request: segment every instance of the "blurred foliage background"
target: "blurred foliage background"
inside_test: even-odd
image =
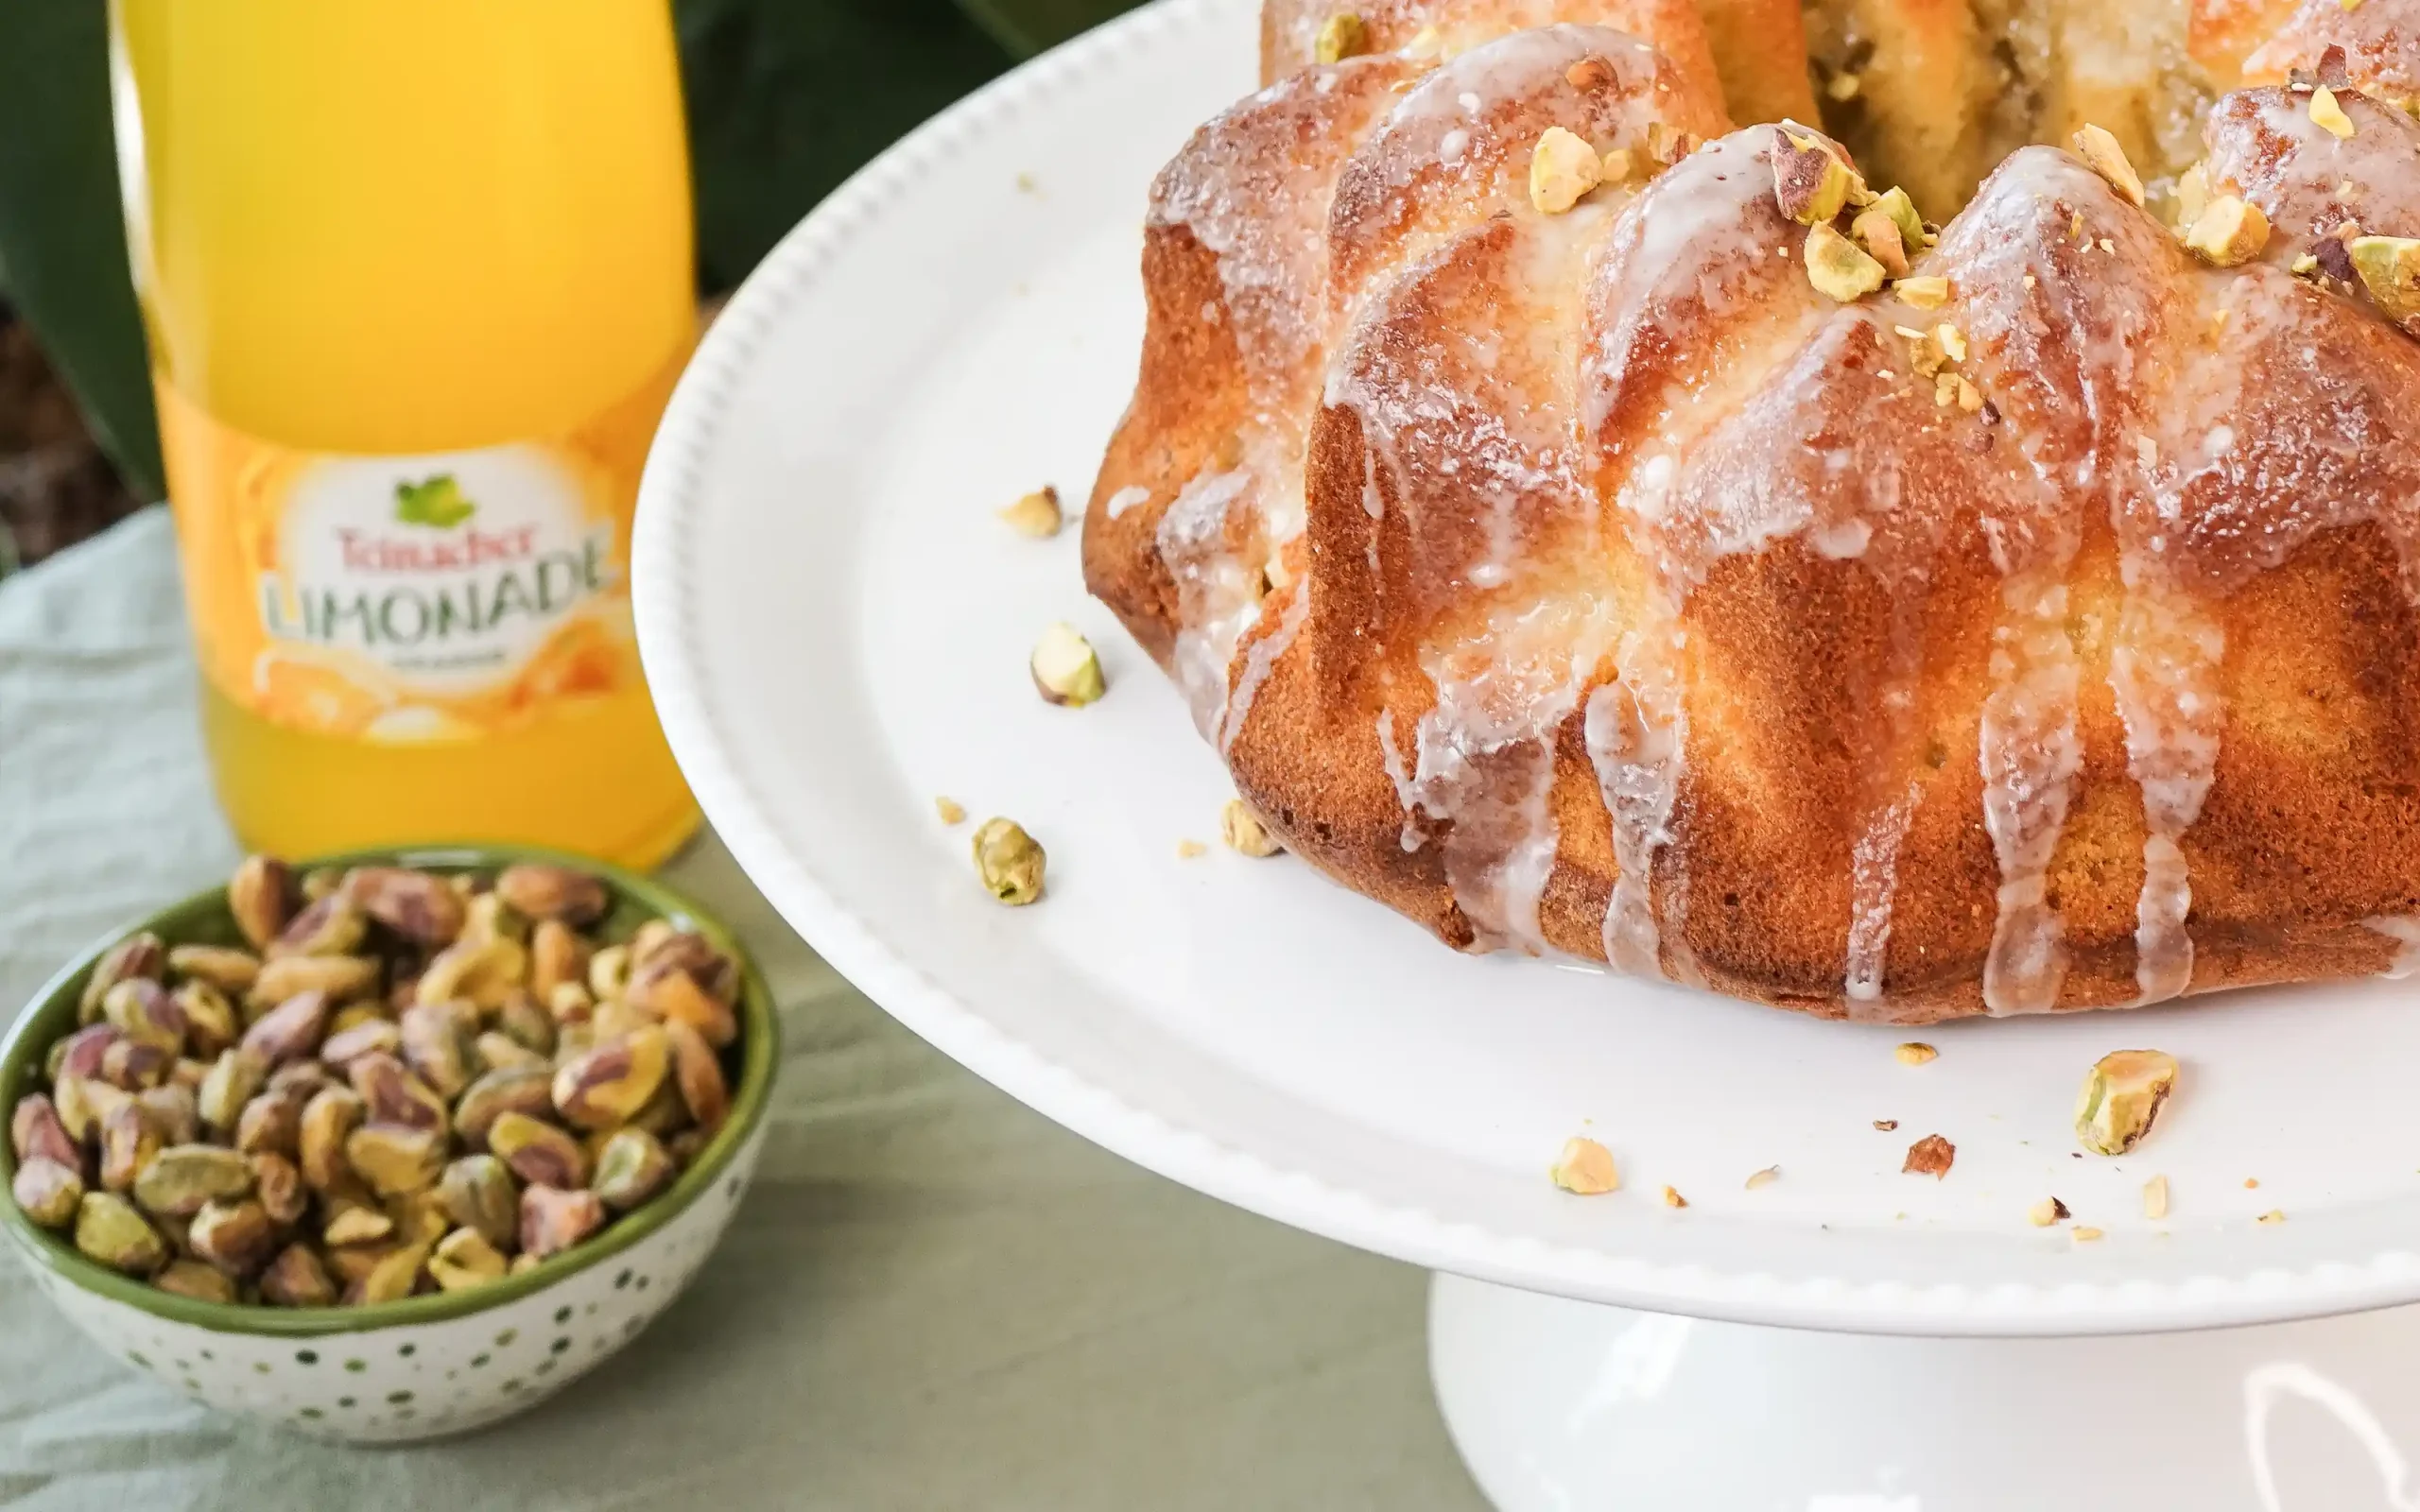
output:
[[[0,572],[72,542],[163,490],[143,335],[129,282],[109,111],[103,0],[0,0]],[[703,297],[735,285],[786,230],[858,166],[922,121],[1010,66],[1132,6],[1124,0],[674,0],[688,108]]]

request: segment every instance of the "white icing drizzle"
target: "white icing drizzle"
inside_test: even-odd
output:
[[[1216,738],[1221,755],[1226,755],[1239,734],[1259,692],[1277,662],[1292,645],[1308,615],[1310,597],[1306,583],[1296,583],[1288,592],[1288,599],[1270,633],[1253,642],[1245,652],[1244,667],[1236,679]]]
[[[1685,763],[1686,712],[1669,646],[1649,649],[1650,634],[1668,640],[1679,633],[1669,626],[1623,635],[1617,653],[1617,680],[1596,688],[1585,706],[1584,740],[1609,816],[1617,869],[1602,927],[1602,947],[1610,966],[1641,976],[1662,976],[1662,930],[1654,908],[1653,879],[1657,856],[1674,841],[1673,816]]]
[[[2399,950],[2383,975],[2388,980],[2406,980],[2420,975],[2420,918],[2380,917],[2365,920],[2366,927],[2399,942]]]
[[[1882,998],[1885,961],[1897,883],[1897,859],[1921,793],[1912,782],[1902,796],[1868,823],[1855,844],[1852,859],[1852,912],[1846,950],[1845,995],[1852,1004],[1874,1004]]]
[[[1203,738],[1216,738],[1224,722],[1228,705],[1230,671],[1239,641],[1258,617],[1258,572],[1248,567],[1231,544],[1233,507],[1249,493],[1254,481],[1252,472],[1241,468],[1202,474],[1188,482],[1161,518],[1156,546],[1179,591],[1182,626],[1175,639],[1174,669],[1180,687]]]
[[[1441,844],[1447,880],[1482,949],[1516,948],[1538,955],[1549,949],[1538,924],[1540,902],[1554,864],[1559,836],[1547,801],[1555,775],[1555,734],[1577,706],[1611,630],[1608,607],[1594,597],[1545,601],[1511,616],[1494,616],[1459,644],[1424,650],[1420,661],[1438,690],[1436,705],[1419,721],[1408,790],[1416,810],[1443,826]]]
[[[2055,1007],[2067,969],[2061,920],[2047,899],[2048,872],[2069,809],[2071,785],[2083,761],[2077,724],[2079,668],[2065,621],[2067,593],[2064,585],[2031,573],[2009,577],[2002,595],[2013,618],[1996,630],[1990,662],[1994,685],[1982,711],[1979,750],[1985,820],[2001,870],[1997,919],[1984,971],[1983,996],[1988,1012],[1997,1015],[2047,1012]]]
[[[1151,490],[1139,486],[1128,486],[1117,490],[1107,499],[1104,506],[1107,518],[1114,520],[1120,518],[1129,510],[1149,501]]]

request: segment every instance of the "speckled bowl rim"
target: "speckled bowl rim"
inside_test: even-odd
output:
[[[612,1224],[600,1236],[547,1260],[527,1274],[472,1289],[354,1307],[294,1309],[208,1301],[177,1296],[92,1262],[60,1236],[34,1225],[11,1199],[0,1194],[0,1222],[26,1258],[82,1290],[164,1319],[223,1333],[283,1338],[319,1337],[445,1322],[510,1305],[624,1253],[663,1228],[712,1188],[764,1118],[779,1057],[780,1029],[770,988],[754,960],[730,929],[676,888],[593,858],[542,848],[488,844],[434,844],[369,849],[296,863],[298,868],[394,865],[443,871],[491,870],[522,861],[560,864],[597,875],[617,896],[659,916],[692,924],[736,962],[740,971],[741,1072],[725,1125],[667,1194]],[[224,898],[221,886],[202,890],[110,933],[68,963],[33,995],[0,1041],[0,1105],[12,1108],[20,1088],[38,1074],[63,1007],[73,1020],[73,1001],[100,954],[126,936]],[[0,1182],[12,1181],[18,1162],[7,1141],[0,1139]]]

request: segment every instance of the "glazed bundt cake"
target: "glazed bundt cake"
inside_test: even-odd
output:
[[[1270,0],[1262,35],[1269,87],[1203,128],[1154,186],[1143,262],[1150,319],[1135,398],[1110,448],[1084,524],[1087,583],[1175,678],[1244,796],[1300,856],[1464,949],[1563,953],[1815,1013],[1903,1022],[2125,1005],[2260,982],[2361,976],[2420,966],[2420,129],[2403,108],[2420,60],[2420,0],[2207,0],[2205,11],[2117,0],[1814,0],[1805,15],[1764,0],[1361,0],[1360,8]],[[2075,128],[2075,150],[2019,142]],[[1779,103],[1792,119],[1733,129]]]

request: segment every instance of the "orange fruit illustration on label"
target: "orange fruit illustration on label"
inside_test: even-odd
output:
[[[270,717],[296,728],[333,736],[359,737],[393,707],[397,699],[389,690],[371,684],[337,661],[291,647],[264,650],[254,662],[253,681],[258,706]]]

